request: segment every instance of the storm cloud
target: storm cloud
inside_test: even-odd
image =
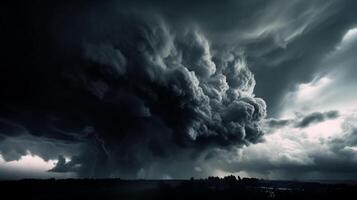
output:
[[[169,160],[176,162],[193,160],[215,148],[231,148],[260,142],[263,134],[260,121],[267,115],[265,101],[254,96],[255,79],[248,67],[243,54],[231,49],[214,48],[203,32],[196,25],[176,26],[156,13],[134,11],[128,13],[106,6],[100,6],[93,12],[92,7],[77,9],[79,14],[65,9],[49,19],[39,20],[29,24],[31,29],[36,34],[31,38],[39,43],[34,46],[25,46],[31,55],[27,60],[12,60],[1,75],[2,89],[8,92],[1,97],[2,121],[0,152],[7,161],[15,160],[29,151],[46,159],[58,159],[57,165],[50,171],[57,172],[76,172],[83,177],[104,177],[115,176],[136,177],[138,173],[155,164]],[[28,147],[25,142],[18,142],[9,149],[10,141],[18,141],[25,136],[34,140],[48,141],[55,146],[64,143],[72,148],[58,149],[44,146]],[[45,7],[43,11],[44,16],[48,15]],[[64,156],[69,157],[70,161],[66,162]]]
[[[169,178],[201,177],[231,173],[270,178],[323,177],[347,177],[356,173],[353,169],[354,160],[348,160],[355,155],[354,128],[348,123],[352,109],[356,109],[356,80],[356,13],[357,3],[351,0],[315,0],[309,1],[259,0],[243,1],[229,0],[222,2],[213,1],[113,0],[45,1],[35,0],[4,3],[0,6],[0,49],[2,53],[0,75],[0,177],[10,177],[9,173],[1,171],[2,163],[19,162],[25,156],[41,157],[47,164],[57,159],[56,165],[46,173],[55,175],[74,174],[78,177]]]

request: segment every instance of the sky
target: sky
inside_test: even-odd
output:
[[[357,58],[354,54],[357,50],[357,2],[350,0],[248,0],[203,1],[121,0],[40,1],[35,0],[4,3],[0,6],[0,39],[1,45],[0,92],[0,179],[45,178],[88,178],[167,179],[233,175],[271,179],[300,180],[336,180],[357,179]]]

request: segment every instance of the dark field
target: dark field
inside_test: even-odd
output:
[[[3,196],[13,199],[23,198],[24,199],[249,199],[249,200],[262,199],[356,199],[357,191],[357,185],[352,183],[348,184],[328,184],[305,182],[283,181],[271,181],[245,178],[237,180],[235,177],[231,176],[223,179],[212,177],[206,179],[192,180],[131,180],[109,179],[77,179],[55,180],[56,179],[43,180],[0,181],[0,191]]]

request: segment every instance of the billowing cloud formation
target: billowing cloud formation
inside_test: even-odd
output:
[[[134,14],[112,12],[105,9],[94,12],[84,10],[79,16],[71,16],[71,24],[63,20],[61,15],[50,24],[58,24],[55,36],[42,35],[43,27],[38,37],[43,40],[52,39],[53,43],[43,43],[49,46],[40,46],[26,62],[15,61],[9,65],[7,73],[1,73],[2,84],[1,88],[9,92],[1,100],[1,130],[0,152],[6,160],[17,160],[28,151],[48,159],[55,159],[59,156],[57,164],[50,172],[77,172],[79,176],[90,177],[101,177],[116,176],[135,177],[139,174],[149,170],[157,172],[162,162],[186,162],[197,158],[216,148],[232,148],[259,142],[263,133],[260,122],[266,115],[266,106],[264,100],[255,97],[253,93],[255,82],[254,77],[247,66],[243,55],[229,49],[215,49],[201,31],[193,26],[177,27],[165,21],[160,17],[138,12]],[[59,146],[59,144],[72,147],[65,150],[60,148],[24,146],[25,142],[19,142],[9,150],[9,141],[17,141],[25,136],[34,140],[48,141],[48,145]],[[63,156],[71,157],[70,161],[66,162]]]
[[[259,0],[244,1],[228,0],[223,2],[204,0],[188,1],[136,0],[80,1],[74,2],[60,1],[16,1],[0,6],[1,25],[0,38],[2,55],[0,77],[0,150],[3,158],[0,162],[0,179],[2,163],[23,158],[24,154],[38,155],[47,162],[57,158],[58,164],[49,173],[70,171],[82,176],[110,176],[152,178],[222,175],[222,172],[244,172],[278,178],[292,177],[292,172],[317,174],[335,163],[339,163],[341,174],[343,164],[350,161],[339,152],[352,152],[356,147],[341,138],[335,142],[345,149],[335,153],[332,143],[324,140],[334,138],[334,133],[352,133],[338,129],[346,112],[356,108],[356,55],[356,2],[352,0],[315,0],[311,1]],[[244,147],[262,140],[262,129],[270,134],[265,137],[266,142]],[[265,101],[268,105],[269,117],[276,117],[261,121],[265,115]],[[334,110],[330,117],[325,111]],[[254,93],[265,100],[255,97]],[[347,137],[354,134],[342,134]]]

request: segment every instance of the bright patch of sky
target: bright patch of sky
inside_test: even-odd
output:
[[[7,177],[0,177],[0,179],[13,179],[36,178],[73,178],[75,174],[71,173],[59,173],[47,172],[54,167],[58,160],[48,160],[46,161],[40,157],[32,154],[29,151],[28,154],[22,157],[18,160],[11,161],[7,162],[3,159],[2,155],[0,153],[0,170],[3,172],[8,172],[14,175]],[[67,157],[65,161],[69,161]]]
[[[340,50],[348,46],[352,43],[357,39],[357,28],[353,28],[349,30],[348,30],[346,34],[343,37],[341,43],[337,46],[337,50]]]
[[[280,115],[282,117],[291,117],[297,112],[303,112],[301,113],[331,110],[337,110],[342,113],[357,109],[357,92],[357,81],[353,75],[357,73],[356,66],[357,63],[356,56],[352,53],[357,46],[357,28],[354,28],[347,31],[334,51],[330,53],[321,61],[320,68],[323,72],[316,75],[311,82],[301,83],[294,88],[296,89],[286,94],[282,103],[282,107]]]
[[[0,153],[0,167],[3,168],[10,168],[18,170],[24,170],[37,171],[41,172],[46,171],[54,167],[56,162],[55,160],[50,160],[46,161],[44,160],[40,157],[36,155],[31,155],[29,152],[27,155],[23,156],[18,160],[11,161],[9,162],[5,162]]]

